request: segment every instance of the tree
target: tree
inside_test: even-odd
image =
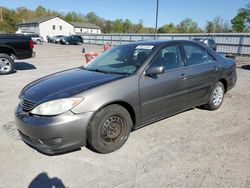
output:
[[[144,20],[140,19],[138,24],[132,24],[131,29],[130,33],[131,32],[132,33],[139,33],[143,32],[143,21]]]
[[[113,23],[113,27],[112,32],[117,33],[122,33],[123,31],[123,20],[121,19],[116,19]]]
[[[33,13],[35,12],[28,9],[25,7],[20,7],[16,9],[16,13],[18,16],[20,20],[20,22],[22,22],[26,20],[28,20],[34,17],[36,17],[35,13]]]
[[[77,13],[73,11],[74,12],[69,12],[65,15],[64,19],[69,22],[82,22],[82,20],[81,16],[77,14]]]
[[[205,27],[205,31],[208,33],[214,33],[214,26],[212,21],[207,21],[207,23]]]
[[[233,30],[237,32],[249,32],[250,30],[250,3],[246,5],[246,8],[243,8],[239,9],[237,14],[231,21]]]
[[[112,23],[113,25],[112,21],[108,20],[106,21],[105,22],[104,27],[102,29],[103,32],[106,33],[111,33],[112,31]]]
[[[91,23],[95,24],[98,18],[98,16],[93,12],[89,12],[86,16],[87,21],[90,23]]]
[[[42,7],[44,6],[39,5],[36,9],[35,11],[36,17],[41,17],[48,16],[46,8]]]
[[[167,24],[163,26],[158,29],[158,33],[177,33],[178,31],[178,30],[174,24],[172,23],[168,24]]]
[[[16,13],[15,10],[11,10],[6,8],[1,7],[2,13],[2,21],[0,23],[0,31],[6,33],[12,33],[16,31],[17,27],[17,25],[20,21],[20,19]]]
[[[186,18],[177,25],[177,28],[178,32],[183,33],[196,33],[203,32],[202,29],[199,28],[197,23],[192,20],[192,19],[188,17]]]
[[[212,21],[207,21],[207,23],[205,27],[205,31],[208,33],[224,33],[231,32],[231,29],[229,24],[228,21],[227,21],[221,17],[220,16],[216,16]]]
[[[129,19],[126,19],[123,24],[123,32],[125,33],[129,33],[131,29],[132,23]]]

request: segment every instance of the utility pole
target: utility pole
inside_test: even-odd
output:
[[[157,0],[156,13],[156,17],[155,30],[155,34],[154,39],[157,39],[157,35],[158,25],[158,14],[159,4],[159,0]]]
[[[3,19],[2,8],[0,8],[0,20],[2,23]]]

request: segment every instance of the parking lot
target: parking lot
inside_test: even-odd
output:
[[[86,52],[102,53],[102,46],[87,45],[77,46],[65,46],[53,44],[35,45],[36,58],[16,62],[16,73],[9,75],[0,76],[0,117],[0,188],[13,187],[40,187],[41,184],[49,186],[62,187],[144,187],[228,187],[250,187],[250,58],[244,57],[237,58],[237,65],[238,81],[236,87],[226,94],[222,107],[216,111],[208,111],[196,108],[190,110],[140,129],[132,133],[124,146],[119,150],[110,154],[98,154],[85,148],[61,155],[49,156],[42,154],[23,143],[18,136],[14,121],[14,111],[19,101],[18,97],[19,93],[24,86],[37,78],[59,71],[83,65],[85,60],[82,48],[86,48]]]

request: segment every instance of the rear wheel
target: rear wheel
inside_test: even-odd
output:
[[[41,45],[42,41],[41,43],[41,40],[36,40],[36,44]]]
[[[113,104],[115,105],[110,105],[106,107],[105,107],[96,113],[92,119],[88,127],[88,133],[87,137],[88,145],[89,146],[96,151],[100,153],[109,153],[114,151],[122,147],[128,138],[133,124],[132,120],[129,113],[126,109],[119,105]]]
[[[14,60],[8,55],[4,54],[0,54],[0,75],[12,73],[14,70]]]
[[[217,82],[214,87],[209,97],[209,102],[203,106],[205,107],[205,108],[209,110],[215,110],[219,109],[222,104],[224,98],[225,90],[224,86],[221,82]]]

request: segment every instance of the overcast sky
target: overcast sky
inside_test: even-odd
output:
[[[72,1],[66,0],[0,0],[0,5],[9,8],[15,8],[23,6],[33,10],[39,5],[40,5],[53,10],[66,12],[69,11],[74,11],[85,14],[91,11],[95,12],[98,15],[107,19],[114,20],[119,18],[124,19],[129,18],[132,22],[137,23],[141,19],[143,20],[144,26],[154,27],[155,21],[156,0],[70,0]],[[198,23],[200,27],[204,27],[207,20],[212,20],[216,16],[220,16],[229,21],[236,15],[239,8],[245,7],[249,0],[180,0],[160,0],[159,15],[159,26],[171,22],[178,24],[182,20],[188,16]]]

